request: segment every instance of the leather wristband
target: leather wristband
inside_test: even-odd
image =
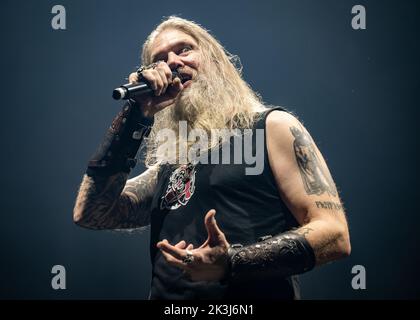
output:
[[[91,176],[94,175],[102,175],[107,176],[112,175],[118,172],[124,172],[129,173],[132,168],[136,165],[136,155],[144,137],[148,136],[155,118],[149,118],[144,116],[140,108],[135,101],[130,99],[124,105],[122,109],[114,119],[101,144],[89,161],[86,173]]]
[[[314,268],[316,263],[314,251],[304,236],[292,231],[289,231],[273,237],[269,236],[262,237],[259,242],[251,245],[242,247],[235,245],[237,247],[230,248],[228,252],[229,258],[229,280],[233,281],[241,279],[263,278],[267,276],[275,276],[284,278],[289,276],[306,272]]]

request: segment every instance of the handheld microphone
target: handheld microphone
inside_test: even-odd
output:
[[[125,84],[121,86],[114,89],[112,95],[115,100],[122,100],[120,99],[126,100],[132,98],[136,96],[145,94],[149,94],[153,92],[153,90],[150,85],[145,79],[141,81],[133,84],[134,83]],[[183,82],[187,79],[183,79],[182,75],[177,72],[179,71],[172,71],[172,79],[177,77]]]

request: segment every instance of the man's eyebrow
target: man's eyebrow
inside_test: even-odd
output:
[[[170,46],[167,50],[171,50],[177,49],[186,45],[189,45],[193,47],[196,47],[197,45],[191,41],[186,40],[182,40],[178,42],[177,42]],[[167,54],[166,50],[157,53],[154,55],[152,55],[152,61],[154,62],[160,60],[164,60],[164,59],[167,55]]]

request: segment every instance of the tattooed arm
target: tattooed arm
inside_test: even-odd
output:
[[[113,229],[134,228],[143,226],[147,226],[150,222],[150,202],[155,189],[157,176],[157,168],[152,167],[140,175],[127,181],[128,173],[118,173],[108,177],[91,176],[85,175],[82,182],[76,201],[73,218],[76,223],[83,227],[94,229]]]
[[[256,243],[244,246],[231,246],[214,219],[215,210],[210,210],[205,217],[205,223],[208,234],[207,240],[198,248],[192,250],[180,248],[176,245],[172,245],[166,240],[160,241],[157,245],[168,263],[185,271],[193,281],[225,281],[245,283],[251,279],[260,280],[270,276],[283,277],[304,273],[310,270],[316,265],[320,265],[349,255],[351,250],[348,229],[345,214],[335,186],[324,159],[310,136],[299,121],[290,114],[280,111],[273,111],[267,116],[266,132],[269,161],[281,196],[300,225],[298,229],[284,232],[264,239]]]
[[[314,251],[317,266],[340,258],[349,255],[351,250],[348,229],[344,209],[342,205],[336,188],[327,166],[320,152],[309,134],[300,122],[290,114],[280,111],[272,111],[267,118],[267,145],[270,163],[281,196],[301,226],[296,232],[303,234]]]

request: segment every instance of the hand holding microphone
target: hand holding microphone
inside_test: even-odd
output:
[[[141,107],[145,116],[152,117],[155,113],[172,104],[177,96],[184,88],[182,83],[190,79],[192,77],[182,75],[177,71],[172,71],[166,63],[162,61],[161,62],[155,63],[150,67],[139,70],[129,75],[129,84],[124,85],[114,90],[113,95],[114,99],[134,99]]]

